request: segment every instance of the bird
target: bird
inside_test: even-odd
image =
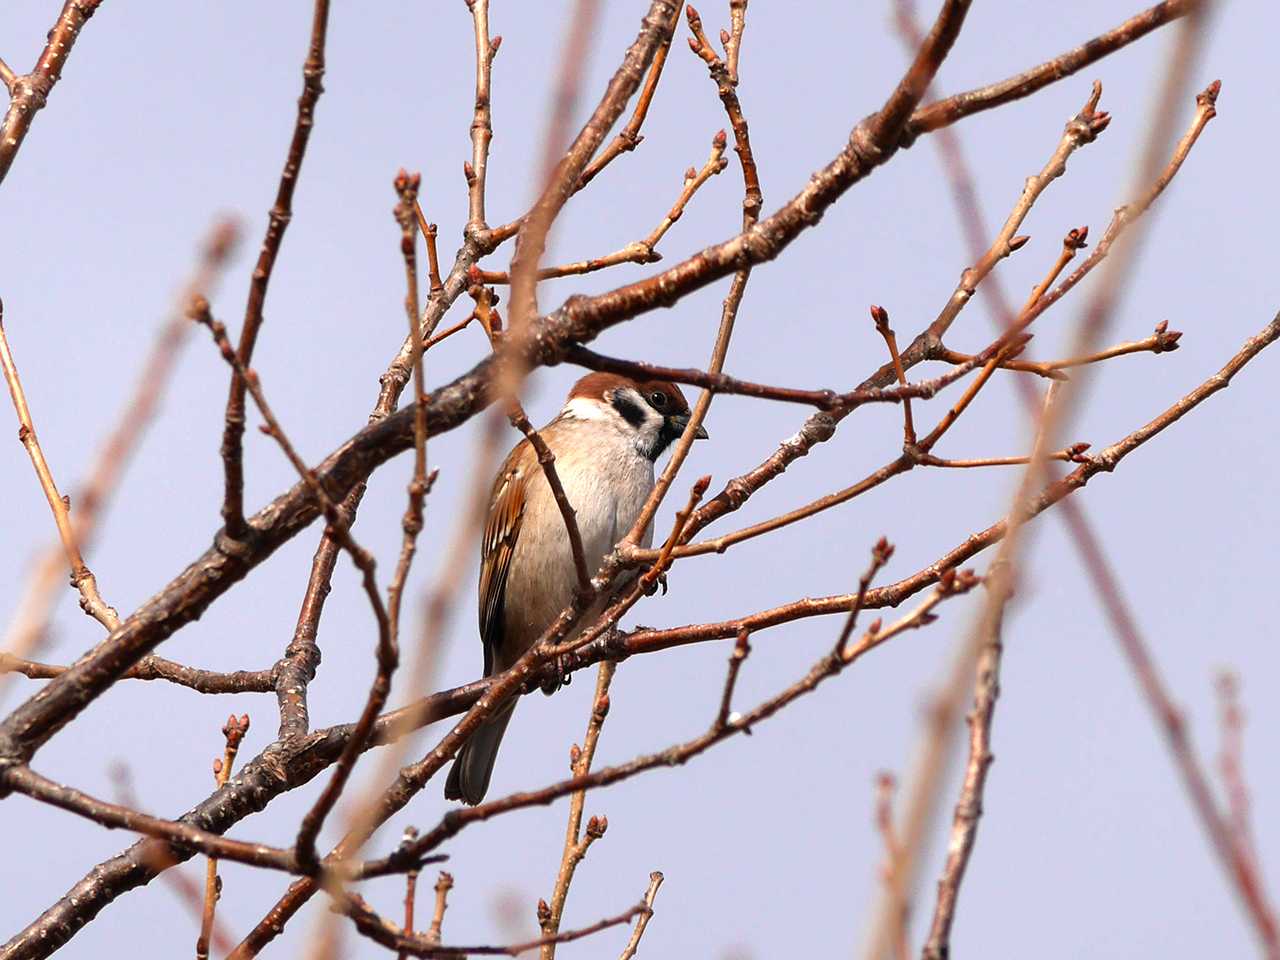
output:
[[[594,572],[634,524],[654,486],[655,461],[684,432],[692,414],[680,388],[665,380],[640,380],[614,373],[593,372],[576,381],[558,415],[538,432],[555,457],[555,469],[576,516],[588,570]],[[485,677],[509,670],[573,600],[578,580],[564,520],[531,442],[526,438],[511,450],[494,480],[481,542],[478,607]],[[515,707],[514,699],[486,718],[460,749],[447,777],[444,797],[471,805],[481,803],[487,791],[499,747]],[[608,598],[602,598],[580,621],[587,624]],[[640,540],[645,548],[652,544],[652,521]],[[694,437],[705,440],[709,434],[699,425]]]

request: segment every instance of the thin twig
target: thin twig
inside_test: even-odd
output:
[[[464,946],[442,945],[423,935],[409,935],[374,912],[361,897],[351,894],[346,894],[337,900],[336,908],[351,919],[360,933],[378,943],[411,956],[435,958],[464,958],[469,955],[508,956],[514,957],[552,943],[566,943],[584,939],[604,930],[627,923],[649,909],[643,900],[615,916],[605,918],[588,926],[525,942],[507,945],[474,945]]]
[[[404,901],[404,916],[403,929],[407,935],[413,935],[415,928],[416,889],[419,872],[417,868],[406,871],[406,889]],[[402,837],[402,844],[407,844],[417,837],[418,831],[412,826],[407,826]],[[401,950],[398,954],[398,960],[404,960],[409,955]]]
[[[592,816],[583,833],[582,824],[586,793],[581,791],[571,795],[563,852],[550,902],[541,901],[539,907],[541,931],[545,939],[559,932],[566,899],[577,868],[594,842],[603,837],[608,825],[607,817]],[[573,776],[581,776],[589,771],[610,705],[609,688],[616,669],[616,662],[606,661],[599,664],[596,687],[586,731],[581,748],[575,745],[571,751],[570,769]],[[550,940],[541,949],[541,960],[554,960],[556,943]]]
[[[469,203],[469,215],[466,229],[468,234],[481,234],[487,230],[485,215],[485,200],[489,147],[492,137],[492,116],[490,92],[493,61],[501,45],[501,36],[490,39],[488,21],[489,0],[466,0],[473,19],[475,43],[475,83],[474,116],[471,126],[472,158],[464,167],[468,189]]]
[[[998,623],[977,661],[972,710],[969,714],[969,754],[958,799],[955,808],[945,864],[937,886],[937,900],[929,934],[922,952],[923,960],[944,960],[949,956],[950,934],[960,887],[976,841],[979,820],[983,812],[984,794],[987,776],[994,758],[991,752],[991,731],[995,706],[1000,690],[999,679],[1003,644]]]
[[[640,913],[636,921],[631,937],[620,956],[620,960],[632,960],[637,953],[640,941],[654,912],[653,906],[658,890],[664,879],[664,875],[658,871],[653,871],[650,875],[650,883],[643,900],[646,910]]]
[[[1019,198],[993,242],[980,259],[962,273],[960,282],[940,313],[923,334],[916,338],[906,352],[909,357],[917,353],[932,341],[941,341],[961,311],[972,298],[978,286],[1000,261],[1023,246],[1028,238],[1016,234],[1035,203],[1051,183],[1066,172],[1068,159],[1079,148],[1094,141],[1107,128],[1111,119],[1110,114],[1097,109],[1102,93],[1101,84],[1095,81],[1088,99],[1081,109],[1066,125],[1054,152],[1039,173],[1026,179]]]
[[[403,537],[400,557],[388,590],[387,606],[392,640],[398,649],[401,604],[404,587],[415,552],[417,539],[423,527],[425,498],[434,479],[427,476],[427,440],[424,356],[425,347],[419,321],[419,296],[417,272],[415,215],[420,175],[410,176],[402,169],[394,180],[399,199],[394,214],[401,228],[401,250],[406,270],[406,291],[405,306],[413,352],[414,388],[414,462],[406,509],[402,522]]]
[[[1068,264],[1080,250],[1087,246],[1088,228],[1086,224],[1080,227],[1070,229],[1064,238],[1062,251],[1048,273],[1033,289],[1022,309],[1026,310],[1037,302],[1054,283]]]
[[[710,76],[717,84],[718,92],[734,133],[736,151],[740,160],[744,186],[742,229],[745,233],[756,226],[763,201],[759,178],[749,139],[749,129],[736,93],[736,80],[730,84],[725,66],[702,34],[700,16],[691,5],[685,9],[693,36],[690,40],[691,50],[707,63]],[[709,410],[714,394],[710,389],[703,389],[693,406],[688,422],[672,450],[670,459],[622,543],[625,548],[634,548],[649,528],[657,511],[686,458]],[[714,377],[722,372],[738,314],[751,273],[751,264],[746,264],[736,271],[727,296],[723,302],[720,322],[707,369]],[[745,17],[745,3],[741,12]]]
[[[887,311],[881,306],[873,305],[870,310],[877,331],[885,341],[899,386],[904,386],[908,383],[899,353],[895,333],[889,325],[889,317]],[[904,447],[914,446],[917,440],[912,416],[910,400],[905,398],[902,403],[904,423]]]
[[[428,939],[436,942],[440,941],[442,933],[442,925],[447,906],[447,897],[454,884],[454,877],[446,871],[440,871],[434,888],[435,902],[432,921],[427,934]]]
[[[1008,360],[1000,365],[1001,369],[1032,373],[1050,379],[1063,381],[1068,378],[1059,371],[1101,362],[1121,356],[1144,352],[1159,354],[1178,350],[1182,331],[1168,330],[1168,321],[1163,321],[1157,325],[1153,334],[1140,340],[1123,342],[1085,356],[1048,361]],[[962,363],[972,359],[969,355],[943,348],[933,358],[950,363]]]
[[[685,174],[681,193],[669,211],[648,235],[612,253],[600,257],[539,269],[536,276],[540,280],[586,274],[624,263],[648,264],[660,261],[662,257],[656,249],[658,243],[670,228],[682,215],[687,204],[702,185],[711,177],[721,172],[728,165],[723,156],[726,145],[726,137],[723,130],[714,136],[710,157],[698,171],[691,167]],[[505,271],[476,270],[473,275],[477,282],[488,284],[510,284],[511,274]]]
[[[603,150],[593,158],[583,171],[575,187],[575,192],[583,188],[621,153],[633,151],[644,139],[639,133],[644,121],[660,80],[674,35],[682,1],[676,3],[669,27],[665,31],[660,45],[654,56],[631,118],[624,127]]]
[[[209,294],[236,245],[239,229],[233,220],[220,220],[211,228],[202,245],[199,262],[178,299],[169,319],[161,327],[128,401],[122,406],[117,422],[99,448],[88,473],[71,496],[75,509],[70,518],[75,540],[82,552],[88,550],[103,512],[117,488],[125,467],[154,417],[171,378],[191,326],[183,313],[191,296],[197,293]],[[19,662],[33,655],[46,635],[63,579],[66,557],[61,543],[54,543],[33,564],[27,588],[17,607],[17,612],[0,645],[0,650],[6,650]],[[5,654],[0,653],[0,673],[5,672]]]
[[[865,604],[867,593],[875,577],[893,555],[895,548],[885,537],[881,537],[872,548],[870,564],[861,577],[846,621],[838,637],[835,647],[836,654],[842,658],[845,654],[848,642],[857,624],[858,617]]]
[[[209,329],[224,358],[242,379],[266,423],[266,430],[277,442],[320,506],[329,522],[328,531],[348,554],[361,574],[363,587],[374,614],[378,630],[376,675],[354,733],[337,764],[325,789],[302,820],[295,844],[295,852],[304,870],[312,871],[319,865],[314,844],[325,819],[337,801],[390,690],[391,676],[399,662],[399,652],[387,610],[381,599],[376,582],[374,557],[354,541],[344,518],[316,476],[297,453],[267,402],[256,374],[245,366],[231,346],[224,326],[210,316],[208,302],[198,297],[193,301],[190,311],[191,318]]]
[[[162,873],[162,879],[195,918],[201,918],[204,910],[204,896],[202,886],[179,869],[170,869]],[[137,809],[140,805],[134,792],[130,769],[124,761],[117,761],[110,765],[107,772],[115,791],[116,802],[122,806]],[[223,921],[215,916],[210,935],[210,947],[220,953],[228,952],[235,944]]]
[[[99,592],[96,579],[83,560],[77,536],[70,517],[70,502],[60,494],[40,444],[5,331],[3,303],[0,301],[0,363],[19,422],[18,436],[32,462],[38,481],[51,508],[71,575],[71,583],[80,593],[82,609],[111,632],[121,624],[117,612],[104,601]]]
[[[322,92],[325,67],[325,48],[330,0],[315,0],[308,51],[303,67],[303,90],[298,100],[295,124],[260,253],[252,275],[237,354],[241,364],[247,368],[251,366],[254,349],[263,320],[263,311],[268,287],[285,232],[292,218],[292,200],[314,123],[315,107]],[[242,540],[247,531],[243,503],[243,455],[242,444],[245,422],[245,384],[238,373],[233,373],[226,408],[221,454],[223,459],[225,488],[222,512],[227,536],[234,540]]]
[[[565,360],[590,369],[619,373],[641,380],[662,379],[698,387],[713,393],[736,395],[813,406],[824,412],[845,414],[866,403],[900,403],[909,398],[929,399],[976,368],[986,363],[989,357],[980,355],[956,360],[964,369],[950,371],[941,377],[898,386],[864,386],[842,394],[830,389],[804,389],[775,386],[743,380],[721,373],[692,368],[676,368],[606,356],[578,345],[566,351]]]
[[[923,465],[947,468],[977,468],[997,466],[1027,465],[1031,459],[1026,456],[1018,456],[966,459],[945,459],[926,454],[919,461]],[[1080,463],[1087,462],[1086,451],[1091,445],[1087,443],[1077,443],[1067,448],[1046,454],[1045,459],[1054,461]]]
[[[687,7],[686,14],[693,37],[689,41],[690,47],[706,64],[734,133],[735,149],[739,157],[744,179],[743,230],[749,229],[757,221],[763,205],[763,197],[758,172],[750,142],[749,129],[737,94],[738,72],[741,39],[745,28],[747,0],[733,0],[730,5],[731,20],[734,32],[725,46],[730,59],[727,65],[716,53],[704,34],[700,16],[692,6]]]
[[[732,716],[732,704],[740,669],[751,651],[750,641],[750,631],[744,627],[739,631],[738,636],[730,655],[715,724],[716,729],[724,729],[730,724]]]
[[[897,786],[896,778],[889,771],[882,771],[877,776],[876,791],[875,824],[884,844],[886,861],[881,873],[884,885],[892,884],[896,864],[903,853],[893,820],[893,796]],[[894,954],[898,960],[907,960],[909,953],[908,937],[909,909],[905,904],[894,932]]]
[[[222,672],[205,670],[191,667],[150,654],[131,668],[121,678],[147,681],[164,680],[203,694],[232,694],[262,692],[271,692],[274,688],[273,670]],[[0,652],[0,674],[17,673],[32,679],[51,679],[62,675],[68,670],[67,666],[42,663]]]
[[[39,110],[46,106],[48,98],[60,78],[66,62],[84,24],[97,10],[103,0],[65,0],[61,12],[47,36],[47,42],[32,71],[25,75],[17,75],[5,64],[1,72],[9,95],[9,104],[0,128],[0,183],[4,180]]]
[[[196,960],[208,960],[217,902],[221,895],[222,882],[218,874],[218,862],[216,857],[211,856],[207,858],[205,888],[200,931],[195,948]],[[222,728],[225,744],[223,757],[214,761],[214,774],[217,787],[221,790],[228,780],[240,745],[249,728],[249,716],[245,714],[238,718],[233,713]]]
[[[647,592],[653,589],[656,583],[663,582],[665,591],[665,572],[670,567],[672,552],[683,536],[684,530],[698,504],[710,485],[711,475],[704,475],[695,482],[691,489],[689,497],[684,508],[678,511],[674,520],[672,531],[664,543],[652,565],[640,578],[640,586]]]
[[[424,239],[428,255],[429,297],[434,298],[439,297],[443,291],[443,285],[440,274],[436,239],[437,241],[438,229],[436,223],[428,223],[416,196],[413,203],[414,215]]]

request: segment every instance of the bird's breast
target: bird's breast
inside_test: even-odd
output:
[[[556,458],[556,470],[575,514],[588,569],[593,575],[604,559],[630,530],[654,485],[654,463],[639,454],[630,440],[610,427],[589,423],[574,424],[560,422],[542,432]],[[576,574],[564,520],[539,465],[533,461],[528,468],[536,474],[528,479],[524,513],[508,579],[505,599],[507,630],[518,635],[521,648],[531,644],[573,598]],[[640,541],[646,547],[652,542],[652,524]]]

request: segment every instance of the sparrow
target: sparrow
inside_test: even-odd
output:
[[[632,527],[655,484],[655,460],[682,434],[690,419],[689,405],[677,386],[662,380],[639,381],[616,374],[595,372],[578,380],[557,417],[539,432],[555,457],[555,468],[576,516],[588,569],[594,571]],[[574,598],[577,578],[564,520],[532,446],[526,438],[510,452],[494,480],[481,545],[478,603],[485,676],[500,674],[512,666],[539,638]],[[515,706],[514,700],[483,721],[459,751],[445,784],[445,798],[478,805],[487,791],[500,744]],[[605,606],[605,597],[581,621],[585,624]],[[652,544],[652,523],[640,541],[645,548]],[[706,438],[709,434],[699,426],[695,437]]]

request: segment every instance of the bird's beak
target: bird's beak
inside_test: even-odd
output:
[[[675,434],[682,434],[690,421],[690,414],[679,414],[668,417],[668,421]],[[695,434],[695,439],[709,439],[709,434],[700,424]]]

